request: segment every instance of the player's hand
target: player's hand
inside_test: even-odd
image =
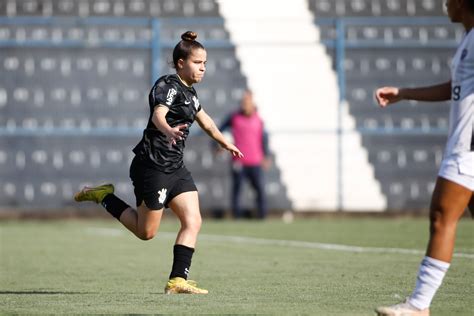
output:
[[[180,130],[186,129],[189,126],[186,124],[180,124],[168,130],[167,136],[169,143],[169,148],[170,148],[174,145],[176,145],[177,141],[182,140],[184,135],[184,132]]]
[[[244,156],[238,148],[234,145],[230,143],[227,143],[223,148],[228,151],[235,157],[243,158],[242,157]]]
[[[400,89],[396,87],[384,87],[377,89],[375,93],[375,97],[380,107],[384,108],[390,104],[400,101],[402,98],[400,91]]]

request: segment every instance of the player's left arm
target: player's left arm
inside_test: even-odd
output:
[[[196,114],[196,120],[201,128],[203,130],[213,139],[220,144],[220,146],[232,153],[233,156],[242,157],[244,156],[237,147],[231,143],[227,141],[227,140],[219,130],[215,123],[209,115],[202,109]]]

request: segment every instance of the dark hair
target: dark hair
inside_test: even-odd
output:
[[[466,0],[467,5],[468,9],[471,13],[474,13],[474,0]]]
[[[187,31],[181,35],[181,40],[175,47],[173,51],[173,63],[175,68],[177,68],[177,64],[179,59],[187,60],[193,49],[205,49],[202,44],[195,40],[197,37],[197,33],[191,31]]]

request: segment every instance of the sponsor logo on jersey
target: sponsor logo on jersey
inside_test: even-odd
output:
[[[163,188],[159,191],[158,192],[159,196],[158,201],[160,204],[163,204],[166,198],[167,189]]]
[[[195,109],[198,110],[200,103],[197,97],[195,96],[193,96],[193,100]]]
[[[167,99],[166,103],[169,107],[172,103],[174,98],[177,93],[177,92],[174,88],[170,88],[168,91],[166,99]]]

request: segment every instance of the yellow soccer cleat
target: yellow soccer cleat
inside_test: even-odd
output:
[[[195,287],[197,287],[197,282],[193,280],[186,280],[187,283]]]
[[[111,184],[105,184],[100,186],[94,187],[85,187],[74,195],[74,200],[78,202],[89,201],[91,201],[100,204],[106,195],[114,193],[114,186]]]
[[[195,285],[197,285],[195,281],[188,281],[183,278],[177,277],[176,277],[169,280],[165,288],[165,294],[208,294],[208,291],[204,289],[199,288]]]
[[[378,307],[375,311],[378,316],[429,316],[430,312],[428,308],[426,309],[420,310],[416,308],[406,301],[405,302],[390,306],[382,307]]]

